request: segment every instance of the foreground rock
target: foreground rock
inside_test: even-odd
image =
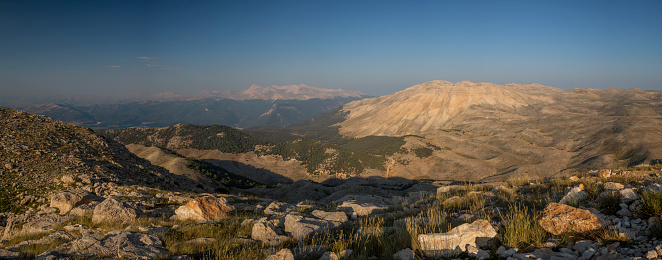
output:
[[[136,219],[140,212],[127,204],[116,200],[112,198],[108,198],[95,207],[92,218],[93,223],[108,222],[112,222],[131,223]]]
[[[58,208],[60,210],[59,214],[66,214],[74,208],[81,205],[90,203],[97,198],[97,196],[85,190],[79,189],[73,190],[60,192],[50,196],[50,206],[54,208]]]
[[[589,211],[562,204],[554,203],[549,203],[542,212],[542,216],[538,223],[548,232],[557,235],[564,233],[584,233],[596,230],[602,228],[602,223],[598,216]]]
[[[206,196],[193,199],[186,204],[178,208],[175,212],[177,220],[194,220],[202,222],[207,221],[214,221],[219,220],[225,217],[227,212],[234,210],[233,206],[229,204],[225,198],[218,198],[211,196]]]
[[[456,255],[466,251],[467,245],[479,248],[486,245],[486,242],[497,235],[496,231],[487,220],[477,220],[470,224],[464,224],[452,229],[446,233],[442,233],[422,234],[418,236],[418,240],[425,255],[429,257],[436,258]]]

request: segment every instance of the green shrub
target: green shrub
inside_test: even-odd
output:
[[[662,192],[644,191],[640,197],[641,204],[640,213],[645,217],[662,216]]]

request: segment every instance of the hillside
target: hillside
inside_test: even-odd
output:
[[[257,85],[253,85],[248,89],[238,92],[224,92],[219,96],[221,97],[238,100],[262,99],[263,100],[297,100],[320,99],[330,99],[342,97],[346,98],[348,97],[361,98],[366,96],[366,94],[358,91],[351,91],[340,89],[331,89],[319,88],[303,84],[297,85],[278,86],[274,85],[269,87],[264,87]]]
[[[0,212],[22,210],[25,206],[41,201],[55,191],[69,187],[76,182],[93,190],[102,183],[113,183],[119,185],[138,185],[176,191],[204,191],[207,187],[213,191],[213,187],[199,185],[200,183],[183,176],[175,175],[160,167],[155,166],[131,153],[122,145],[106,139],[87,129],[58,121],[45,117],[0,107],[0,179]]]

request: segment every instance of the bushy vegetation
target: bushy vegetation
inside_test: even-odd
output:
[[[234,174],[230,172],[219,166],[203,161],[191,158],[189,157],[187,167],[196,171],[209,178],[222,184],[227,187],[233,187],[237,188],[246,189],[254,187],[266,187],[266,185],[257,182],[245,177]]]
[[[644,191],[640,196],[641,205],[640,212],[643,216],[647,217],[658,216],[662,216],[662,192],[648,191]]]

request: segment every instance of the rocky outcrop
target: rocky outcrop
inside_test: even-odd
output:
[[[562,204],[554,203],[549,203],[541,213],[541,218],[538,222],[546,231],[555,235],[559,235],[565,233],[584,233],[596,230],[601,228],[604,225],[597,215],[589,211]]]
[[[70,212],[74,208],[84,204],[87,204],[97,199],[97,196],[93,194],[88,191],[80,189],[76,189],[74,190],[64,191],[54,194],[49,197],[50,201],[50,206],[54,208],[58,208],[61,214],[66,214]]]
[[[107,222],[114,222],[129,223],[133,222],[137,218],[140,213],[140,211],[133,208],[126,203],[118,201],[113,198],[108,198],[96,206],[93,212],[92,220],[94,223]]]
[[[467,245],[479,248],[486,245],[487,241],[497,235],[496,231],[488,221],[484,220],[477,220],[470,224],[464,224],[450,230],[449,232],[445,233],[419,234],[418,239],[422,250],[426,256],[435,258],[456,255],[466,251]]]
[[[225,198],[218,198],[211,196],[205,196],[203,197],[195,198],[179,208],[175,211],[177,220],[194,220],[202,222],[205,221],[212,221],[219,220],[225,217],[227,212],[234,210],[233,206],[229,204]]]

